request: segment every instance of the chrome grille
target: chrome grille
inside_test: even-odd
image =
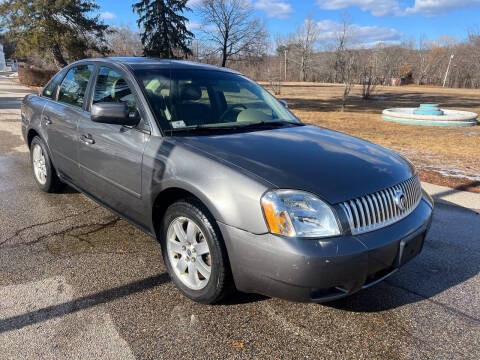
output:
[[[358,234],[367,232],[387,226],[404,218],[412,212],[417,206],[420,201],[422,193],[420,182],[417,174],[411,178],[401,183],[386,189],[341,203],[341,205],[347,217],[351,230],[352,234]],[[400,198],[403,192],[404,199]],[[400,202],[403,202],[403,209]]]

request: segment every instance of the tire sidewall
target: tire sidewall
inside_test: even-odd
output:
[[[197,206],[189,202],[185,202],[181,201],[173,204],[168,208],[162,221],[161,236],[161,243],[163,259],[172,280],[179,289],[189,298],[197,302],[204,303],[211,303],[216,301],[223,289],[225,278],[225,263],[220,244],[220,240],[207,214]],[[193,290],[186,286],[177,276],[171,265],[167,250],[167,233],[170,223],[176,218],[182,216],[187,217],[194,221],[203,233],[210,249],[211,263],[211,272],[209,280],[206,286],[199,290]]]
[[[44,142],[40,137],[37,136],[33,138],[30,147],[30,160],[32,167],[32,171],[34,179],[38,187],[42,190],[46,192],[50,192],[53,187],[53,179],[54,175],[53,173],[53,169],[48,151],[46,146]],[[42,149],[43,155],[45,159],[46,169],[47,175],[45,184],[42,184],[39,182],[35,173],[33,162],[33,150],[35,145],[39,145]]]

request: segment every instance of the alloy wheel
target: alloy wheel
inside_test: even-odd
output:
[[[34,171],[35,176],[37,180],[41,185],[45,185],[47,181],[47,170],[45,156],[42,147],[38,144],[34,144],[32,152],[32,159]]]
[[[176,217],[169,225],[167,232],[167,253],[173,270],[182,283],[192,290],[198,290],[202,289],[207,285],[210,278],[211,270],[211,259],[210,250],[206,239],[202,231],[199,227],[193,220],[186,217]]]

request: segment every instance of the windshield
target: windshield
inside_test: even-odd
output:
[[[219,71],[199,70],[173,70],[169,73],[164,70],[155,70],[149,69],[136,71],[135,75],[144,88],[146,95],[158,121],[163,130],[177,131],[202,128],[211,129],[236,129],[256,124],[265,124],[284,123],[301,124],[278,100],[276,100],[270,93],[254,82],[241,75]]]

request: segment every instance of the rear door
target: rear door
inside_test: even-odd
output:
[[[109,206],[126,216],[138,222],[142,219],[142,205],[141,201],[142,185],[142,160],[144,148],[150,137],[150,132],[148,122],[141,120],[137,126],[131,127],[93,122],[88,118],[82,118],[79,124],[79,162],[81,170],[82,188]],[[122,102],[127,104],[131,116],[139,116],[145,118],[132,83],[125,72],[120,68],[115,67],[99,66],[93,81],[91,100],[92,104],[99,102]]]
[[[71,179],[74,183],[78,183],[79,170],[78,166],[77,145],[78,134],[77,127],[79,120],[84,119],[89,119],[89,114],[85,109],[86,93],[90,77],[92,77],[94,66],[89,64],[75,66],[69,69],[60,84],[58,90],[54,87],[50,90],[46,89],[45,96],[49,97],[53,100],[48,101],[44,109],[42,116],[42,126],[46,129],[49,146],[54,165],[65,176]]]

